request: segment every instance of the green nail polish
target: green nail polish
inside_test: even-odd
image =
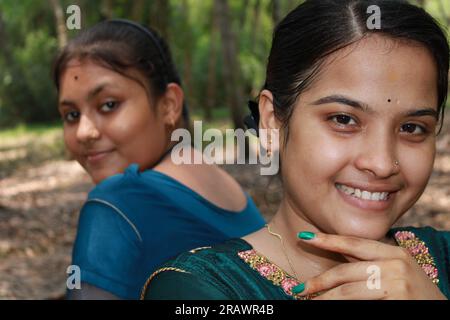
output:
[[[298,238],[305,240],[310,240],[314,238],[315,237],[315,233],[311,232],[303,231],[305,232],[302,232],[298,233]]]
[[[305,288],[305,283],[300,283],[300,284],[292,288],[292,293],[296,295],[297,294],[299,294],[303,292]]]

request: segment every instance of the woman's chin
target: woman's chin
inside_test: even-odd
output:
[[[351,226],[352,225],[343,226],[338,230],[336,230],[337,234],[342,235],[373,240],[379,241],[385,238],[387,233],[391,227],[391,224],[382,223],[366,223],[368,224]]]

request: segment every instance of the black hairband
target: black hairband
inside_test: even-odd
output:
[[[129,20],[123,19],[112,19],[107,22],[117,23],[121,23],[135,28],[142,32],[149,37],[151,41],[156,48],[163,62],[166,72],[163,72],[163,76],[165,80],[166,84],[168,84],[169,80],[167,75],[170,71],[169,64],[166,59],[164,52],[158,40],[155,35],[146,28],[139,24],[135,22]],[[183,103],[183,108],[182,112],[185,117],[188,117],[188,110],[186,104],[187,103]],[[175,70],[174,72],[174,76],[179,78]],[[176,81],[181,81],[178,79],[176,79]]]
[[[163,62],[165,68],[167,72],[170,70],[168,62],[167,62],[163,51],[161,46],[160,45],[158,40],[153,33],[152,33],[147,29],[141,25],[132,21],[124,19],[111,19],[113,20],[108,20],[108,22],[117,23],[121,23],[134,27],[148,36],[153,44],[157,49],[160,56]]]

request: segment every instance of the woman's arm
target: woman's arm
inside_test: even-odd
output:
[[[74,247],[72,264],[80,268],[81,283],[85,285],[86,289],[82,287],[81,292],[68,290],[69,299],[75,299],[85,297],[98,296],[99,290],[109,293],[108,298],[115,296],[124,299],[138,299],[142,285],[145,280],[146,274],[145,266],[143,266],[142,240],[136,228],[120,209],[103,201],[89,200],[84,206],[80,215],[77,236]]]
[[[113,294],[105,290],[99,288],[95,286],[89,284],[85,282],[81,282],[81,289],[76,289],[68,290],[67,297],[68,300],[120,300],[120,298]]]

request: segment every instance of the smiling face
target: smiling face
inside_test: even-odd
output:
[[[284,204],[293,212],[323,232],[375,239],[381,239],[389,229],[420,197],[431,175],[435,154],[435,131],[437,124],[437,70],[431,54],[422,46],[396,42],[379,36],[371,36],[347,48],[338,51],[328,58],[321,72],[310,88],[299,96],[289,123],[289,137],[281,152],[282,175],[285,192]]]
[[[75,159],[82,165],[96,183],[114,174],[120,173],[133,162],[139,164],[141,169],[149,168],[159,159],[167,144],[167,132],[165,120],[161,112],[157,112],[157,108],[149,100],[148,91],[137,81],[87,60],[85,61],[71,60],[61,77],[59,99],[59,111],[64,121],[64,137],[66,146]],[[131,73],[135,78],[140,75]]]

